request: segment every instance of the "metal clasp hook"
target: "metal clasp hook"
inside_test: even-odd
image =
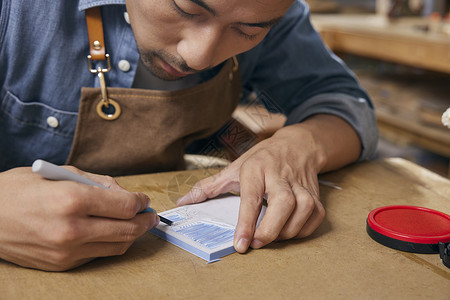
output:
[[[90,72],[97,75],[99,79],[101,91],[102,98],[98,104],[96,108],[98,115],[102,118],[106,120],[114,120],[118,118],[121,114],[121,110],[120,106],[115,100],[109,99],[107,91],[104,73],[109,72],[111,68],[111,64],[109,54],[106,54],[107,68],[98,67],[93,69],[91,55],[87,56],[88,60],[88,64]]]

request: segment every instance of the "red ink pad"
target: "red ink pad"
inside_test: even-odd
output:
[[[391,248],[404,251],[418,253],[439,253],[439,243],[447,244],[450,243],[450,216],[442,212],[427,208],[414,206],[406,206],[399,205],[395,206],[387,206],[378,208],[370,212],[368,216],[366,230],[371,238],[380,243]]]

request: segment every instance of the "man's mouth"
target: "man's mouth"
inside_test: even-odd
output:
[[[165,70],[166,72],[175,77],[180,77],[178,78],[184,77],[188,75],[192,74],[192,72],[182,72],[173,67],[168,63],[160,57],[158,57],[159,61],[159,66],[160,64],[161,68]]]

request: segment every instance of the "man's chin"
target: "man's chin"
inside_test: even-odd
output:
[[[142,61],[145,67],[156,77],[162,80],[167,81],[174,81],[179,80],[185,77],[186,76],[178,76],[171,74],[165,70],[161,67],[153,63]]]
[[[183,78],[185,77],[183,77],[175,76],[168,73],[162,70],[158,71],[159,72],[155,72],[151,70],[150,70],[153,75],[158,78],[165,81],[174,81],[179,80]]]

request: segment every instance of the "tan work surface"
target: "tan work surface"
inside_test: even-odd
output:
[[[366,233],[366,217],[370,211],[380,206],[404,204],[428,207],[450,214],[450,181],[403,159],[386,159],[378,161],[353,165],[337,172],[326,174],[320,178],[338,184],[342,191],[321,185],[321,199],[327,211],[325,221],[313,235],[307,239],[275,243],[259,250],[254,250],[244,255],[235,253],[211,264],[148,233],[141,237],[124,256],[99,259],[69,272],[56,273],[25,269],[0,260],[0,299],[326,299],[450,299],[450,270],[443,265],[438,254],[429,255],[408,253],[390,249],[375,242]],[[152,206],[160,211],[172,208],[177,197],[198,179],[214,172],[209,170],[122,177],[118,179],[119,183],[131,191],[143,191],[152,198]]]

